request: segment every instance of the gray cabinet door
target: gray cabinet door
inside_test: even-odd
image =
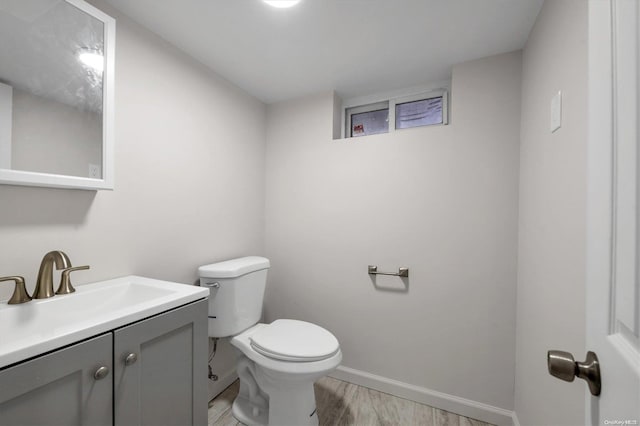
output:
[[[166,425],[207,425],[207,351],[208,347],[207,318],[208,301],[202,300],[114,331],[114,406],[115,426],[134,425],[153,426]],[[133,363],[130,354],[134,354],[137,359]],[[129,355],[129,363],[125,362]]]
[[[110,371],[104,378],[97,380],[93,377],[97,369],[104,366],[111,370],[112,364],[112,334],[108,333],[48,354],[0,371],[0,425],[47,425],[112,425],[112,400],[113,376]]]

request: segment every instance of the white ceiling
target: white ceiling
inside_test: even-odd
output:
[[[304,0],[290,10],[273,8],[258,0],[106,0],[123,12],[251,94],[268,103],[334,89],[344,98],[380,93],[449,79],[452,65],[469,60],[519,49],[523,47],[544,0]]]

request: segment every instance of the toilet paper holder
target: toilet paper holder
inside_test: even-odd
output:
[[[405,277],[409,277],[409,268],[403,267],[399,267],[398,271],[397,273],[393,272],[380,272],[377,270],[377,266],[373,265],[368,265],[368,274],[373,275],[385,275],[394,276]]]

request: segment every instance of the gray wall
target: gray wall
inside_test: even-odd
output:
[[[570,351],[581,360],[585,351],[585,287],[587,100],[587,2],[579,0],[545,1],[523,52],[523,69],[520,174],[520,198],[517,324],[516,387],[515,409],[521,425],[584,425],[585,385],[561,382],[546,373],[546,353],[550,348]],[[551,98],[562,89],[563,127],[552,134],[549,128]]]
[[[332,141],[334,96],[330,93],[269,106],[267,126],[266,219],[266,254],[273,261],[266,293],[267,319],[294,318],[316,322],[336,334],[344,352],[343,366],[507,409],[513,409],[519,134],[521,53],[517,52],[456,65],[452,78],[451,125],[426,127],[343,141]],[[367,274],[368,263],[389,271],[405,265],[411,269],[406,288],[399,279],[382,277],[373,282]]]
[[[264,228],[264,149],[266,110],[263,104],[230,84],[187,56],[113,10],[96,3],[117,18],[115,145],[116,191],[87,191],[46,189],[0,185],[0,242],[0,275],[25,275],[29,290],[33,289],[41,258],[48,250],[61,249],[68,254],[75,265],[90,264],[92,270],[76,272],[75,281],[81,283],[132,274],[189,283],[196,281],[198,265],[226,258],[263,252]],[[9,298],[11,285],[0,286],[0,298]]]

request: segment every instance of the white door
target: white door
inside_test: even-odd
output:
[[[587,298],[587,349],[596,353],[599,358],[602,384],[600,396],[588,396],[586,416],[589,424],[625,424],[640,425],[640,169],[639,129],[640,73],[640,0],[589,0],[589,120]],[[582,360],[582,354],[573,354]]]

